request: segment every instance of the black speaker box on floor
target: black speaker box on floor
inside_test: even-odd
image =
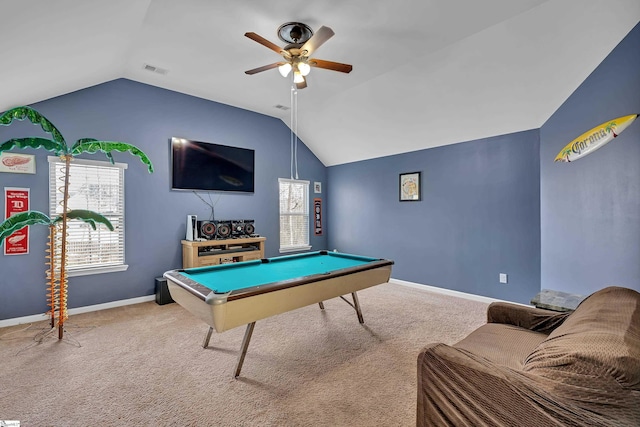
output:
[[[171,297],[169,292],[167,283],[167,279],[161,277],[155,279],[156,303],[160,305],[169,304],[167,303],[172,303],[175,301]]]

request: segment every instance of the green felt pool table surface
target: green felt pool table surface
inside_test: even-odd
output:
[[[306,277],[329,274],[337,271],[355,268],[379,261],[379,259],[355,255],[324,251],[276,257],[264,260],[259,260],[189,269],[180,271],[183,276],[194,281],[216,293],[226,293],[277,282],[295,281]]]

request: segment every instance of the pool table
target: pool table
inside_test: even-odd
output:
[[[360,323],[364,323],[356,291],[389,281],[393,261],[328,251],[317,251],[308,253],[275,257],[266,259],[188,269],[171,270],[164,273],[172,299],[194,315],[210,326],[202,346],[207,347],[214,327],[218,333],[243,325],[247,325],[234,377],[239,376],[256,321],[275,315],[316,303],[323,309],[323,301],[339,296],[355,309]],[[353,303],[344,298],[347,293],[352,295]]]

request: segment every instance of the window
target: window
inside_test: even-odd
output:
[[[287,179],[279,178],[280,243],[280,253],[285,252],[307,250],[311,248],[309,244],[309,201],[308,197],[309,187],[309,181]]]
[[[102,224],[98,224],[95,231],[89,224],[79,220],[71,220],[67,222],[67,270],[69,276],[74,276],[126,270],[124,246],[124,170],[127,164],[78,159],[74,158],[70,164],[69,177],[69,192],[68,209],[84,209],[94,211],[106,217],[115,228],[112,232]],[[49,157],[49,217],[54,218],[62,214],[63,203],[64,169],[66,164],[57,157]]]

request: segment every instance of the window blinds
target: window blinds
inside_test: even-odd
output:
[[[115,228],[112,232],[105,226],[99,223],[96,230],[82,220],[71,220],[67,222],[67,267],[69,271],[99,268],[124,264],[124,171],[126,164],[74,159],[70,165],[68,210],[83,209],[94,211],[106,217]],[[63,199],[65,163],[56,157],[49,157],[49,203],[50,217],[55,218],[63,213]]]
[[[309,249],[309,202],[308,197],[309,181],[295,180],[280,178],[279,183],[280,241],[280,251],[305,249]]]

